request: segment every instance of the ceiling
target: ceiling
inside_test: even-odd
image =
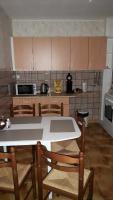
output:
[[[0,6],[3,8],[7,15],[13,19],[86,19],[103,18],[113,16],[113,0],[0,0]]]

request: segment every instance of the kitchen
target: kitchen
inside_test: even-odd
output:
[[[88,92],[81,93],[76,95],[78,96],[69,95],[69,105],[70,115],[74,115],[74,111],[78,108],[88,110],[90,114],[89,119],[92,121],[100,121],[100,119],[103,119],[103,111],[101,114],[101,104],[104,100],[104,94],[110,89],[112,80],[113,80],[111,75],[112,69],[112,60],[113,48],[112,50],[113,42],[113,18],[109,15],[105,18],[89,19],[78,19],[52,20],[48,19],[46,20],[42,19],[38,20],[29,19],[13,19],[12,22],[5,12],[0,7],[0,17],[1,23],[0,27],[1,33],[1,52],[2,52],[0,60],[0,103],[1,113],[7,115],[9,108],[9,106],[12,101],[10,86],[16,83],[37,83],[37,90],[39,90],[41,83],[46,81],[50,87],[52,92],[54,89],[54,85],[53,80],[62,80],[63,84],[63,91],[66,92],[66,77],[69,71],[69,69],[65,71],[62,69],[58,70],[49,68],[49,70],[45,71],[37,70],[17,71],[13,71],[15,66],[14,61],[11,57],[10,42],[10,37],[57,37],[57,36],[61,37],[86,36],[90,37],[97,36],[107,37],[106,63],[104,67],[105,68],[105,82],[103,82],[103,71],[95,69],[90,71],[89,70],[83,71],[74,70],[70,71],[73,79],[73,90],[77,90],[75,89],[78,88],[82,89],[82,83],[86,79]],[[105,85],[106,79],[106,75],[107,71],[110,71],[107,81],[109,81],[108,85]],[[10,73],[10,69],[12,70]],[[89,92],[92,91],[92,93]]]

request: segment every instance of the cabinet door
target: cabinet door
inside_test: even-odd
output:
[[[40,37],[38,38],[33,38],[33,48],[34,64],[34,69],[37,70],[50,70],[51,68],[51,39],[49,38],[44,38],[46,37],[40,38]]]
[[[52,70],[69,70],[70,60],[70,38],[62,37],[54,37],[56,38],[52,38]]]
[[[32,38],[20,38],[16,37],[13,39],[14,43],[13,41],[14,51],[14,58],[15,66],[15,70],[21,71],[25,71],[24,70],[26,71],[34,69],[33,68],[33,61],[32,46]]]
[[[90,37],[89,40],[89,69],[104,69],[104,68],[106,65],[106,48],[107,42],[106,37]]]
[[[88,69],[88,37],[72,37],[71,40],[71,70],[83,70]]]

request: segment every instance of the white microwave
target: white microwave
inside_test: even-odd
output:
[[[31,84],[33,83],[29,84],[31,83],[25,84],[27,83],[23,84],[24,83],[20,84],[16,84],[15,87],[16,91],[16,95],[36,95],[37,94],[36,85],[37,84]]]

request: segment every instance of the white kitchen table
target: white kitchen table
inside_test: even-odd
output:
[[[74,118],[70,117],[60,117],[50,116],[48,117],[19,117],[11,118],[11,127],[9,128],[4,128],[4,130],[0,130],[0,146],[13,146],[32,145],[36,145],[38,141],[39,141],[47,147],[49,151],[51,148],[51,142],[53,142],[65,140],[72,139],[80,137],[81,133],[79,128]]]

